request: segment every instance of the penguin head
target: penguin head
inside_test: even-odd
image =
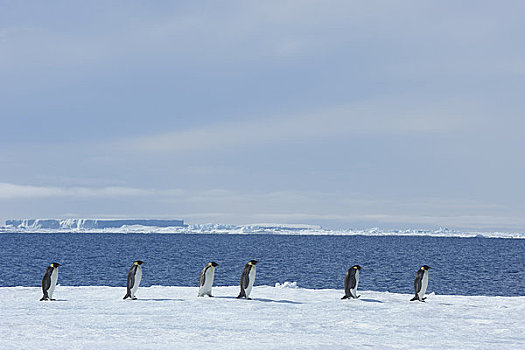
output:
[[[357,270],[361,270],[362,268],[358,265],[357,264],[352,267],[352,268]]]
[[[58,267],[63,265],[60,264],[55,262],[50,265],[50,266],[54,268],[58,268]]]
[[[252,265],[256,265],[259,261],[254,260],[250,260],[248,264]]]
[[[136,265],[140,265],[144,264],[144,262],[139,260],[138,260],[133,263]]]
[[[427,270],[431,269],[431,267],[427,265],[425,265],[421,267],[422,270],[429,271]]]
[[[210,262],[209,265],[213,267],[219,266],[220,265],[215,262]]]

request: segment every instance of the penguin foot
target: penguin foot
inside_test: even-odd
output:
[[[346,295],[342,297],[341,300],[348,299],[348,296]]]
[[[427,299],[427,297],[425,297],[420,300],[423,301]]]
[[[355,298],[360,298],[361,295],[359,295]]]
[[[245,298],[248,300],[252,300],[252,298]]]
[[[50,301],[56,301],[56,299],[50,299]]]
[[[49,299],[45,297],[43,297],[39,300],[42,301],[48,301]]]
[[[132,297],[131,300],[137,300],[139,298],[135,297]]]

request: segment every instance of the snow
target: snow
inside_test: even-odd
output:
[[[360,290],[361,298],[357,300],[340,300],[343,290],[316,290],[299,288],[296,283],[285,282],[275,286],[255,286],[252,292],[252,300],[235,300],[239,287],[213,287],[215,298],[197,298],[198,288],[157,286],[138,289],[136,301],[124,301],[125,287],[83,287],[57,286],[55,294],[57,302],[38,302],[42,291],[36,287],[0,287],[0,349],[91,349],[96,348],[109,349],[331,349],[366,348],[397,349],[525,349],[525,297],[508,297],[428,295],[427,302],[408,302],[412,295]]]

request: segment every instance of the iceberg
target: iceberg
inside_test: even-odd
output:
[[[141,219],[117,219],[113,220],[99,219],[24,219],[20,220],[6,220],[5,226],[22,229],[62,229],[66,230],[71,229],[95,229],[118,228],[126,226],[132,226],[137,225],[149,227],[185,227],[183,220],[163,220]]]
[[[362,229],[339,229],[331,230],[317,225],[299,224],[249,224],[241,225],[216,223],[196,224],[185,224],[183,220],[128,219],[117,219],[113,220],[103,219],[25,219],[21,220],[7,220],[4,227],[0,227],[0,233],[15,233],[19,232],[32,233],[57,233],[61,232],[74,233],[130,233],[153,234],[268,234],[291,235],[340,235],[353,236],[357,235],[366,236],[421,236],[444,237],[487,238],[502,238],[525,239],[525,232],[512,233],[508,232],[466,232],[443,228],[433,230],[423,229],[382,229],[378,228]]]

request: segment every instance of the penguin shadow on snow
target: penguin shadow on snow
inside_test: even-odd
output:
[[[180,302],[184,301],[183,299],[171,298],[146,298],[142,299],[142,298],[139,299],[140,298],[133,300],[134,302],[147,301],[157,301],[173,301]]]
[[[255,298],[257,299],[251,299],[255,301],[274,303],[278,303],[291,304],[301,304],[303,303],[294,301],[286,300],[276,300],[260,298]]]
[[[375,299],[360,298],[357,300],[363,301],[361,302],[377,303],[383,303],[385,302]]]
[[[243,298],[239,298],[231,296],[216,296],[213,298],[220,299],[226,299],[241,300],[259,302],[277,303],[290,304],[303,304],[300,302],[293,301],[287,300],[277,300],[261,298],[253,298],[247,299]]]

